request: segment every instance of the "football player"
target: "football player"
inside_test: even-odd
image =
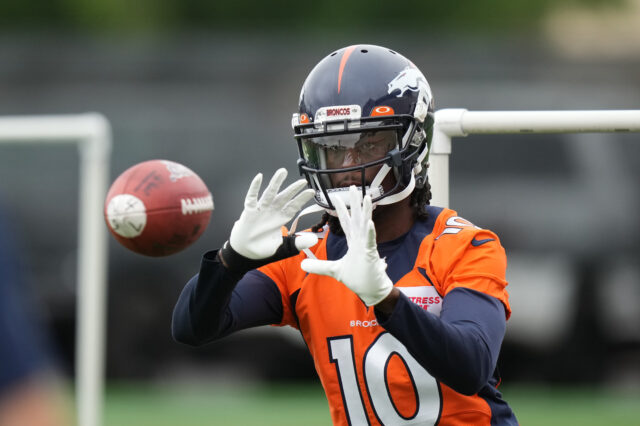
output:
[[[304,178],[280,190],[287,171],[279,169],[260,196],[262,175],[256,176],[250,186],[243,211],[223,248],[205,253],[199,273],[187,283],[174,310],[172,330],[176,341],[198,346],[248,327],[270,324],[298,328],[308,347],[329,402],[334,425],[384,424],[499,425],[517,424],[515,416],[497,388],[500,381],[496,365],[510,310],[505,280],[506,256],[497,236],[458,216],[455,211],[428,205],[431,194],[426,172],[434,121],[433,96],[425,77],[412,62],[393,50],[371,45],[356,45],[337,50],[320,61],[305,80],[292,122],[300,156],[297,164]],[[312,197],[316,203],[302,212],[324,210],[322,221],[309,231],[283,235],[281,230]]]

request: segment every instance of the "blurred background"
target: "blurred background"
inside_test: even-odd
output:
[[[358,43],[380,44],[406,55],[425,73],[433,90],[437,108],[465,108],[472,110],[601,109],[640,109],[640,0],[500,0],[443,2],[409,1],[399,3],[328,0],[320,4],[248,0],[139,0],[58,0],[45,2],[5,0],[0,5],[0,116],[100,112],[109,119],[113,131],[112,180],[133,164],[156,157],[177,161],[197,172],[209,186],[217,206],[208,229],[197,243],[178,255],[160,259],[145,258],[123,249],[109,236],[107,376],[109,390],[106,408],[108,424],[146,424],[144,414],[129,412],[135,400],[141,410],[155,411],[158,403],[136,398],[154,391],[196,386],[198,395],[241,383],[286,394],[286,386],[308,390],[321,417],[327,409],[310,357],[297,333],[269,327],[240,333],[200,349],[187,348],[171,341],[170,314],[183,285],[198,269],[202,252],[222,245],[241,210],[246,187],[258,170],[268,175],[282,165],[290,171],[289,182],[296,178],[297,150],[289,123],[305,76],[318,61],[337,48]],[[560,422],[566,410],[626,413],[631,405],[614,405],[640,396],[640,194],[640,147],[639,134],[586,134],[578,135],[488,135],[454,139],[451,161],[451,207],[479,226],[497,231],[507,251],[512,314],[499,365],[506,394],[523,424],[536,424],[542,406]],[[62,375],[72,381],[74,360],[78,199],[78,154],[74,145],[0,145],[0,198],[18,241],[16,246],[27,290],[32,294],[51,338]],[[164,406],[182,410],[178,394],[162,394]],[[222,415],[206,412],[192,424],[211,424]],[[576,394],[588,402],[576,409]],[[221,424],[242,424],[231,416]],[[328,411],[318,424],[328,424]]]

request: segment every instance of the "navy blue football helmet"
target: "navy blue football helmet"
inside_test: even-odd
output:
[[[434,102],[427,79],[413,63],[393,50],[373,45],[354,45],[337,50],[320,61],[310,73],[301,90],[298,113],[293,114],[292,123],[300,154],[298,165],[300,172],[316,192],[315,202],[331,213],[335,210],[330,198],[340,196],[348,206],[347,187],[357,185],[364,194],[370,194],[374,205],[391,204],[406,198],[415,188],[425,186],[428,156],[432,138],[434,119]],[[391,171],[395,179],[388,177]]]

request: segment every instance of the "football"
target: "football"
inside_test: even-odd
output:
[[[203,180],[193,171],[181,164],[166,160],[150,160],[135,165],[124,171],[112,184],[105,199],[104,214],[108,228],[117,241],[130,250],[143,255],[156,257],[169,255],[179,252],[195,242],[203,233],[208,225],[214,205],[212,196]]]

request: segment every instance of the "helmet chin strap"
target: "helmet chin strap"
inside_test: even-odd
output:
[[[417,158],[416,164],[414,165],[413,172],[413,176],[415,176],[419,175],[422,170],[422,164],[425,158],[426,158],[430,151],[429,146],[426,146]]]
[[[386,205],[395,203],[401,201],[407,197],[411,194],[415,187],[415,177],[412,173],[409,184],[401,191],[392,195],[386,197],[373,204],[375,205]]]
[[[374,209],[378,205],[386,205],[395,203],[402,200],[411,194],[411,193],[415,187],[415,178],[412,173],[411,179],[408,185],[401,191],[392,195],[386,197],[372,204]],[[391,169],[386,163],[382,167],[376,175],[371,184],[371,187],[382,187],[382,182],[386,177]]]

